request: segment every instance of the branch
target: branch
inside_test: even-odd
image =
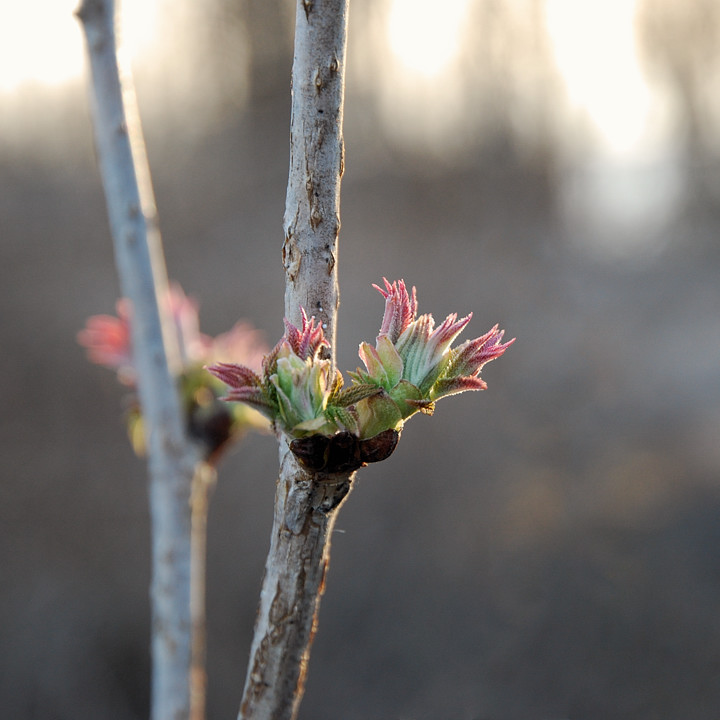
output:
[[[115,33],[115,5],[113,0],[83,0],[77,12],[85,32],[92,79],[91,95],[97,153],[104,188],[122,294],[132,302],[132,338],[138,388],[147,438],[150,480],[149,489],[153,539],[152,546],[153,574],[151,592],[153,615],[152,649],[153,665],[152,717],[156,720],[180,720],[189,716],[191,647],[190,584],[190,500],[192,479],[201,466],[199,454],[186,438],[175,373],[179,370],[178,346],[169,322],[162,323],[158,300],[167,290],[167,281],[147,160],[138,117],[134,88],[129,70],[119,63]]]
[[[244,694],[239,716],[240,720],[288,720],[296,717],[303,693],[310,648],[317,626],[317,615],[329,561],[330,540],[338,510],[350,490],[353,476],[344,476],[321,480],[299,469],[293,456],[284,444],[280,476],[277,484],[271,545],[267,560]]]
[[[330,342],[333,363],[339,298],[336,263],[340,216],[340,187],[343,170],[343,148],[342,131],[348,0],[297,0],[292,105],[290,170],[286,202],[283,262],[286,273],[285,313],[290,323],[301,325],[301,307],[320,321]],[[310,648],[317,625],[317,615],[329,561],[330,539],[339,508],[350,491],[355,474],[315,475],[299,467],[284,435],[280,435],[280,474],[277,482],[273,529],[239,720],[290,720],[296,717],[303,693]]]
[[[192,658],[190,680],[190,720],[205,720],[207,678],[206,671],[206,577],[207,543],[207,521],[210,498],[215,486],[217,478],[215,469],[210,464],[202,463],[198,467],[192,482],[191,513],[191,588],[190,603],[192,627]]]
[[[300,307],[316,317],[323,327],[334,353],[336,329],[336,317],[339,301],[336,264],[340,223],[340,188],[344,165],[344,149],[342,135],[348,0],[297,0],[294,62],[293,66],[290,165],[284,224],[283,264],[286,272],[285,310],[287,319],[300,326]]]

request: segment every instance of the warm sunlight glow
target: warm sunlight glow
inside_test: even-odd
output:
[[[36,0],[32,2],[5,3],[0,24],[0,93],[6,94],[30,85],[51,87],[58,86],[80,77],[84,69],[84,42],[79,23],[73,14],[79,4],[79,0]],[[132,53],[147,45],[153,34],[156,4],[153,0],[124,0],[123,5],[125,48]]]
[[[446,0],[442,4],[432,0],[391,0],[387,28],[389,44],[393,54],[401,61],[406,68],[428,78],[437,76],[457,58],[460,46],[460,37],[470,0]]]
[[[0,26],[0,92],[10,92],[26,84],[57,85],[79,74],[82,68],[83,48],[80,30],[72,13],[77,3],[42,0],[38,2],[19,2],[7,3],[3,10]]]
[[[565,80],[570,100],[574,107],[586,112],[610,150],[619,153],[626,152],[639,140],[647,124],[650,100],[647,86],[642,76],[637,57],[634,33],[635,0],[546,0],[547,26],[552,41],[559,70]]]
[[[546,19],[558,69],[565,83],[572,113],[579,113],[592,124],[600,141],[586,158],[564,176],[561,182],[561,194],[566,220],[583,228],[576,237],[584,237],[591,252],[605,257],[624,258],[645,256],[658,246],[659,233],[677,207],[682,189],[681,177],[668,138],[668,109],[665,96],[646,82],[638,59],[634,23],[637,0],[546,0]]]

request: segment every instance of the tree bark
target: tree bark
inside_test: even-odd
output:
[[[335,361],[336,318],[339,301],[337,278],[338,237],[340,226],[340,185],[344,167],[342,133],[348,0],[297,0],[292,102],[290,166],[285,215],[285,238],[282,255],[286,274],[285,315],[294,325],[301,325],[301,307],[320,322],[331,345],[330,358]],[[303,694],[310,648],[317,626],[317,614],[328,568],[331,536],[338,510],[352,487],[354,474],[332,475],[311,474],[297,464],[286,437],[280,436],[280,473],[277,481],[273,528],[239,720],[290,720],[296,717]]]
[[[335,348],[336,318],[339,301],[336,266],[340,225],[340,188],[344,165],[344,148],[342,134],[348,0],[297,0],[294,60],[292,78],[291,134],[290,163],[284,225],[283,263],[286,275],[285,310],[287,318],[296,325],[300,325],[300,306],[321,322],[331,346]]]
[[[240,720],[288,720],[296,717],[303,694],[311,645],[317,628],[317,616],[329,562],[330,540],[338,510],[351,489],[353,475],[322,478],[308,474],[298,466],[286,443],[282,443],[280,477],[277,484],[271,545],[267,560],[244,695],[239,714]]]
[[[119,62],[115,30],[115,3],[111,0],[83,0],[77,12],[85,32],[91,75],[91,98],[97,155],[105,193],[122,295],[131,301],[133,353],[149,458],[149,494],[152,528],[152,719],[157,720],[186,720],[190,711],[191,622],[190,603],[191,569],[191,487],[195,474],[203,471],[199,453],[186,436],[184,419],[176,382],[180,363],[173,325],[164,316],[158,299],[167,295],[167,281],[150,175],[139,120],[131,72]]]

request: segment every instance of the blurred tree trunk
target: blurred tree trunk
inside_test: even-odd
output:
[[[296,0],[295,51],[292,78],[292,102],[290,168],[286,202],[283,262],[286,273],[285,313],[290,322],[301,326],[301,307],[319,320],[330,343],[333,365],[337,310],[339,303],[336,260],[340,222],[340,188],[343,169],[343,144],[342,133],[348,0]],[[277,482],[273,528],[245,688],[239,716],[240,720],[289,720],[296,717],[303,693],[310,648],[317,625],[317,616],[329,560],[330,540],[337,513],[351,487],[354,473],[321,478],[299,467],[283,435],[280,439],[280,474]]]
[[[711,78],[720,58],[720,4],[715,0],[697,0],[688,3],[672,2],[665,0],[644,0],[639,4],[636,23],[646,62],[655,75],[663,76],[675,104],[684,168],[687,178],[686,202],[693,208],[711,208],[717,201],[717,186],[715,180],[715,164],[711,160],[717,131],[718,111]]]

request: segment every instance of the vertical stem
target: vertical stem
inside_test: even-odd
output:
[[[339,295],[337,281],[338,238],[340,227],[340,190],[344,164],[344,149],[342,132],[348,5],[350,0],[297,0],[294,61],[293,65],[290,164],[284,224],[283,262],[286,273],[285,310],[287,319],[299,325],[300,306],[321,322],[334,353]]]
[[[134,88],[129,69],[121,64],[116,41],[115,24],[116,5],[112,0],[83,0],[77,12],[85,33],[91,73],[91,97],[97,153],[105,194],[122,294],[132,302],[132,344],[149,458],[149,493],[152,527],[152,657],[153,661],[152,712],[153,720],[183,720],[189,717],[191,644],[190,591],[190,492],[200,457],[185,435],[185,423],[176,385],[179,357],[171,323],[164,322],[158,299],[167,293],[167,282],[149,170],[137,110]]]
[[[192,655],[190,689],[190,720],[205,720],[207,674],[206,676],[206,570],[207,548],[207,520],[210,497],[216,483],[216,470],[208,464],[203,463],[199,467],[192,486],[191,509],[191,590],[190,601],[192,628]]]
[[[342,132],[348,0],[297,0],[294,63],[293,67],[290,166],[284,225],[283,264],[286,272],[285,317],[299,326],[301,307],[321,322],[331,346],[330,357],[334,364],[337,312],[339,301],[336,265],[340,224],[340,187],[344,161]],[[239,715],[240,720],[292,720],[297,714],[303,693],[311,644],[317,627],[317,616],[329,560],[330,540],[338,510],[352,487],[354,474],[326,476],[310,474],[297,464],[284,436],[280,437],[280,475],[277,483],[273,527],[244,693]]]
[[[239,715],[239,720],[289,720],[296,717],[303,694],[311,645],[317,628],[317,616],[329,562],[330,541],[338,510],[351,489],[353,477],[318,478],[301,470],[285,444],[276,494],[273,527],[244,693]]]

